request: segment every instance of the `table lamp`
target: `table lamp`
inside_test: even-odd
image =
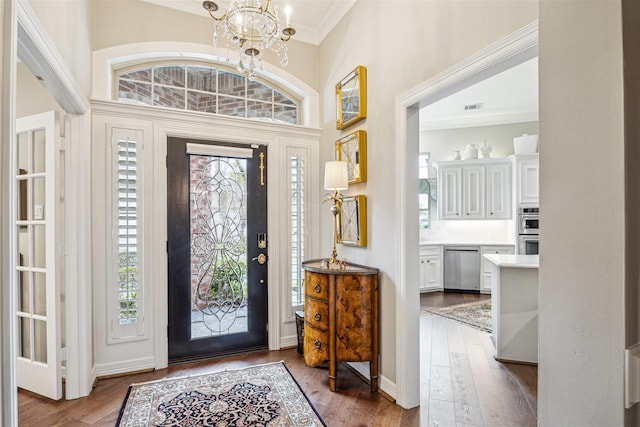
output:
[[[337,216],[340,212],[343,197],[338,191],[348,189],[348,174],[347,163],[342,161],[329,161],[325,163],[325,170],[324,189],[334,192],[324,200],[332,200],[333,204],[330,211],[333,215],[333,224],[334,234],[332,254],[328,262],[330,264],[339,264],[337,257],[336,244],[340,238],[340,233]]]

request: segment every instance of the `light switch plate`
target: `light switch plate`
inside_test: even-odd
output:
[[[35,205],[34,208],[34,220],[43,220],[44,218],[43,209],[43,205]]]

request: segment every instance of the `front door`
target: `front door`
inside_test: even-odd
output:
[[[266,146],[242,146],[206,141],[169,137],[167,143],[168,241],[169,363],[198,359],[267,348],[267,324],[268,310],[267,287],[267,249]]]

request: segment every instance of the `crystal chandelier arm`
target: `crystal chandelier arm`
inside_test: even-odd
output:
[[[294,28],[288,27],[282,30],[283,37],[281,37],[281,40],[284,42],[288,42],[291,38],[294,34],[295,36],[296,31]]]
[[[202,3],[203,8],[208,11],[209,15],[216,21],[221,21],[226,19],[226,13],[224,14],[219,18],[215,17],[213,13],[217,11],[219,9],[218,5],[214,2],[209,0],[207,0]]]

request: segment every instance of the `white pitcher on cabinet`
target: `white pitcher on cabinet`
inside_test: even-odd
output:
[[[478,148],[477,144],[467,144],[464,149],[463,154],[464,159],[477,159],[478,157]]]

